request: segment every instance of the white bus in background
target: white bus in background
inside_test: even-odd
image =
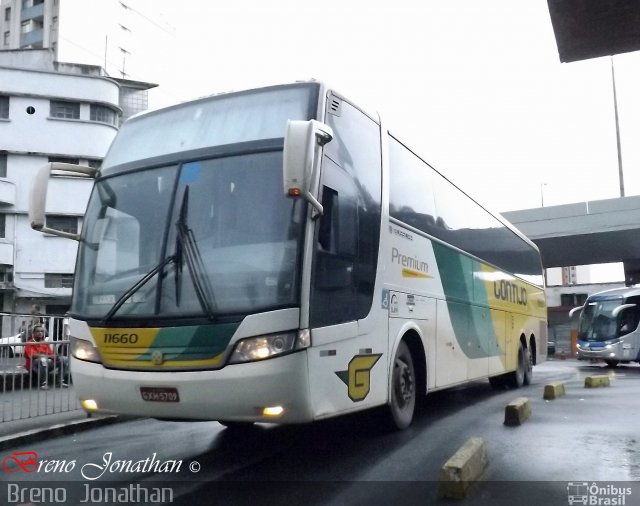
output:
[[[96,178],[80,237],[72,305],[68,315],[74,384],[85,409],[171,419],[217,420],[230,427],[258,422],[303,423],[385,405],[390,423],[401,429],[411,424],[416,404],[424,394],[481,378],[518,387],[531,381],[532,366],[546,358],[547,323],[541,263],[538,248],[499,216],[491,214],[387,131],[380,119],[320,82],[305,82],[218,95],[139,115],[124,123],[99,170],[53,163],[43,167],[32,191],[31,221],[35,229],[57,234],[46,226],[46,185],[51,171],[77,171]]]
[[[577,341],[577,351],[579,359],[601,359],[610,367],[616,367],[619,363],[640,362],[640,334],[638,327],[640,320],[640,287],[627,287],[599,292],[588,297],[584,305],[573,309],[570,314],[580,311]]]

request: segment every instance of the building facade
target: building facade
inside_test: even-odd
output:
[[[31,229],[28,214],[31,182],[39,169],[48,162],[57,161],[99,167],[117,131],[124,107],[130,115],[146,107],[146,90],[153,85],[131,81],[121,81],[105,77],[99,67],[55,63],[49,50],[0,51],[0,312],[28,314],[35,303],[43,314],[61,315],[69,308],[77,245],[74,241],[37,232]],[[82,219],[92,185],[92,180],[55,174],[50,182],[46,205],[47,222],[50,227],[77,233],[82,228]],[[2,328],[2,336],[15,330]]]
[[[0,50],[35,49],[50,49],[55,61],[103,67],[105,75],[123,79],[155,79],[153,63],[149,63],[149,55],[163,51],[164,43],[169,44],[174,29],[160,16],[157,3],[152,0],[0,0]]]

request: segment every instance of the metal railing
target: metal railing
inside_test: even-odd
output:
[[[25,352],[28,346],[32,346],[28,340],[31,329],[25,329],[13,335],[0,339],[0,423],[76,410],[81,408],[73,387],[73,380],[69,365],[69,341],[62,339],[62,317],[44,317],[45,325],[52,333],[47,332],[44,344],[48,345],[51,354],[47,357],[33,358],[31,367],[27,367]]]

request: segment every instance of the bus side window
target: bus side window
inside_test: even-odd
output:
[[[381,222],[381,168],[380,127],[373,119],[346,101],[331,95],[332,104],[339,104],[326,110],[325,121],[333,130],[334,139],[324,147],[321,187],[323,191],[330,188],[329,195],[323,194],[321,202],[330,206],[330,210],[322,216],[316,230],[316,246],[312,279],[310,322],[311,327],[319,327],[351,321],[366,317],[373,306],[373,298],[376,275]]]
[[[323,214],[320,218],[318,229],[315,286],[317,290],[345,290],[352,294],[354,279],[354,268],[357,252],[358,223],[357,212],[357,197],[353,182],[347,174],[328,160],[326,160],[324,182],[322,193]]]
[[[640,322],[640,308],[637,304],[636,307],[631,307],[626,309],[621,313],[620,322],[620,329],[619,334],[624,335],[633,332],[637,329]],[[640,300],[630,298],[628,301],[630,303],[640,304]]]
[[[324,212],[320,220],[318,242],[321,250],[337,255],[355,257],[357,253],[356,244],[357,232],[357,207],[354,202],[353,196],[343,194],[341,199],[338,191],[324,185],[322,200]]]

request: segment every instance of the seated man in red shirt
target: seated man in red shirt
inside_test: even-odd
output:
[[[40,389],[47,389],[49,377],[58,377],[62,387],[67,387],[69,378],[69,369],[67,357],[60,356],[56,356],[53,349],[48,343],[44,342],[45,330],[42,325],[36,325],[33,329],[32,336],[27,342],[25,349],[25,367],[31,374],[36,376],[41,384]]]

